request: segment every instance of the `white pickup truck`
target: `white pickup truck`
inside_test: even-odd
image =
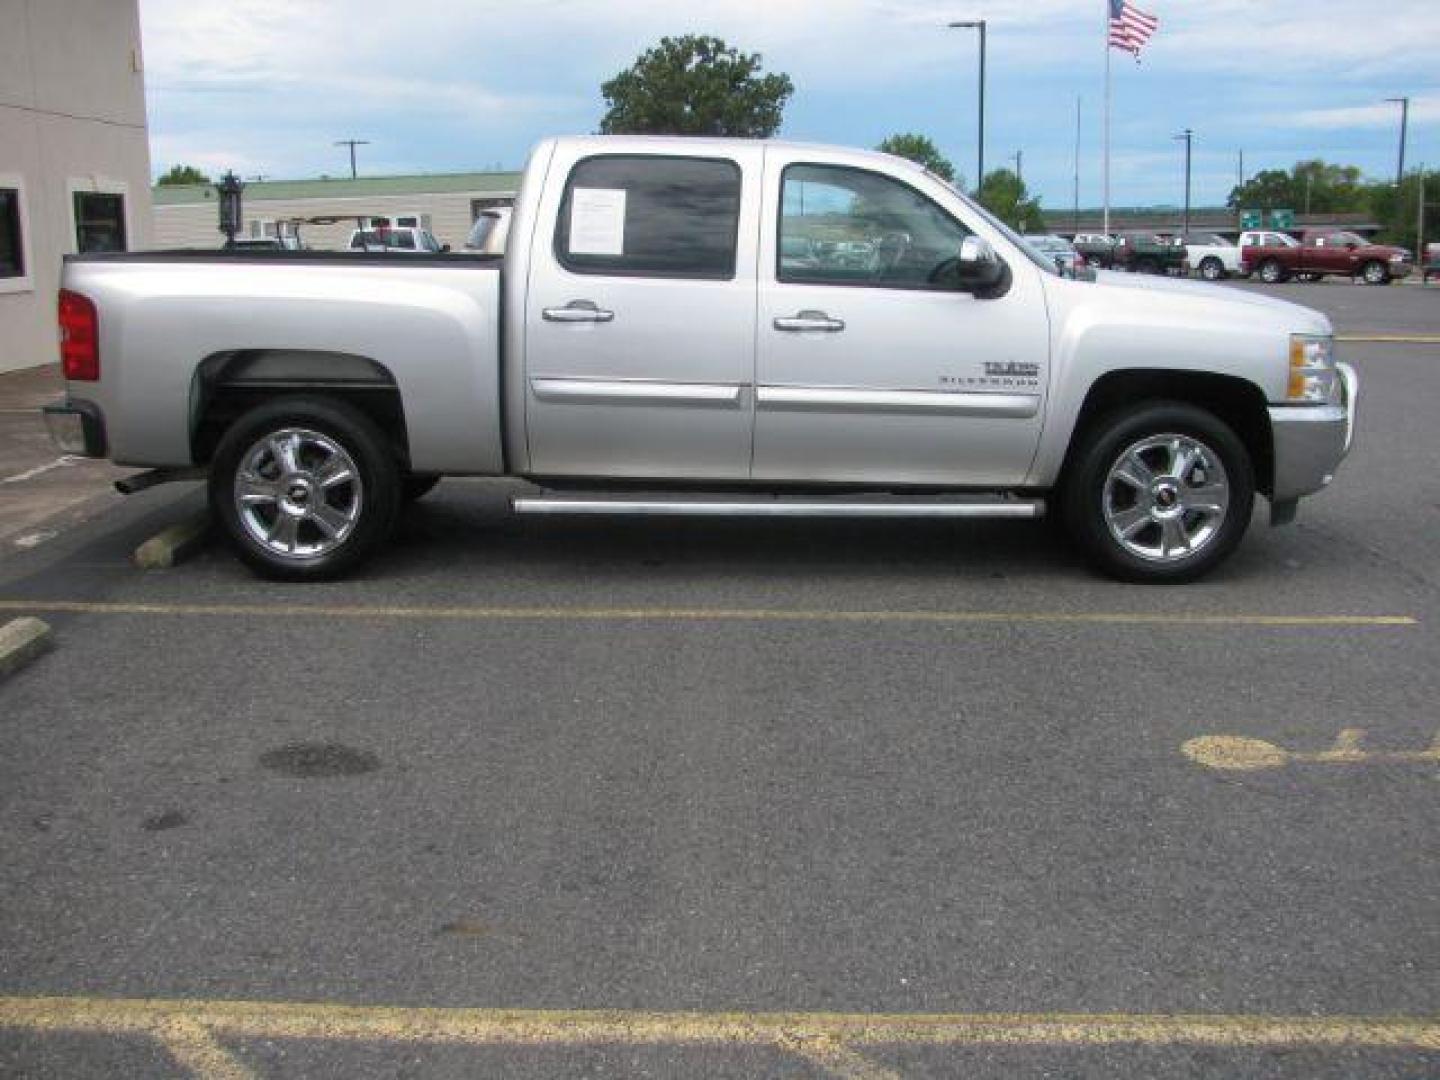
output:
[[[59,306],[67,399],[47,410],[52,432],[64,449],[156,470],[141,483],[206,472],[214,512],[239,555],[262,573],[298,580],[338,575],[382,545],[405,505],[444,475],[516,477],[516,513],[1032,518],[1057,508],[1074,541],[1106,573],[1133,580],[1190,580],[1221,562],[1246,532],[1256,491],[1270,499],[1272,522],[1289,520],[1300,498],[1326,486],[1351,443],[1357,387],[1354,371],[1333,359],[1331,327],[1323,314],[1271,298],[1164,279],[1102,273],[1094,280],[1067,279],[988,213],[922,168],[889,155],[780,142],[594,136],[543,141],[530,155],[505,257],[436,254],[397,259],[360,252],[165,252],[68,257]]]

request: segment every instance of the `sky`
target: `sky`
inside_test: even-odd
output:
[[[782,138],[872,147],[893,132],[917,131],[932,138],[969,184],[976,174],[977,50],[976,32],[946,28],[949,21],[987,19],[986,171],[1021,150],[1024,180],[1049,209],[1071,206],[1076,165],[1076,100],[1080,98],[1080,204],[1101,204],[1106,0],[281,0],[140,0],[152,161],[156,175],[177,163],[273,179],[349,175],[348,151],[334,141],[356,137],[361,175],[519,168],[532,142],[547,135],[594,133],[605,107],[598,87],[663,36],[706,32],[763,57],[765,71],[788,72],[797,88],[785,111]],[[1183,128],[1193,129],[1192,204],[1221,205],[1236,180],[1240,150],[1247,175],[1313,157],[1359,166],[1368,177],[1394,176],[1401,109],[1384,98],[1411,97],[1407,163],[1440,166],[1440,0],[1141,0],[1161,25],[1139,62],[1112,50],[1112,206],[1178,205],[1183,199]]]

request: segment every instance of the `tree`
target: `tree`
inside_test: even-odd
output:
[[[1414,250],[1418,258],[1423,258],[1423,249],[1417,249],[1418,204],[1421,192],[1420,183],[1420,170],[1413,170],[1406,173],[1399,188],[1390,180],[1375,182],[1367,186],[1368,206],[1375,220],[1381,227],[1377,240],[1394,244]],[[1424,188],[1427,206],[1426,239],[1433,241],[1438,237],[1440,218],[1433,210],[1440,198],[1440,170],[1427,169],[1424,173]]]
[[[188,165],[175,165],[157,179],[157,185],[176,185],[207,184],[211,182],[209,177],[198,168]]]
[[[950,183],[956,184],[956,174],[953,164],[941,154],[933,142],[926,136],[916,133],[903,133],[890,136],[876,147],[880,151],[902,157],[920,164],[931,172]]]
[[[1042,226],[1043,216],[1039,198],[1030,196],[1021,178],[1012,170],[1001,168],[986,174],[979,190],[978,197],[981,204],[1010,226],[1021,232]]]
[[[795,89],[786,74],[760,74],[761,55],[743,55],[716,36],[688,35],[677,38],[666,37],[639,57],[632,67],[602,84],[601,91],[609,109],[599,125],[602,133],[633,133],[764,138],[773,135],[781,126],[783,107]]]
[[[1232,189],[1226,204],[1234,209],[1256,208],[1265,210],[1283,208],[1315,213],[1338,213],[1363,211],[1366,207],[1367,191],[1358,167],[1331,164],[1319,159],[1297,162],[1288,172],[1278,169],[1264,170]]]

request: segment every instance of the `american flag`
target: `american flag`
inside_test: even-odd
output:
[[[1126,0],[1109,0],[1110,15],[1108,46],[1132,53],[1138,63],[1140,50],[1158,28],[1159,20],[1154,16],[1142,11]]]

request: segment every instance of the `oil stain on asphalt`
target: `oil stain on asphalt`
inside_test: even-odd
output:
[[[258,759],[264,768],[295,778],[324,778],[359,775],[373,771],[380,767],[380,759],[374,754],[335,743],[293,743],[264,752]]]

